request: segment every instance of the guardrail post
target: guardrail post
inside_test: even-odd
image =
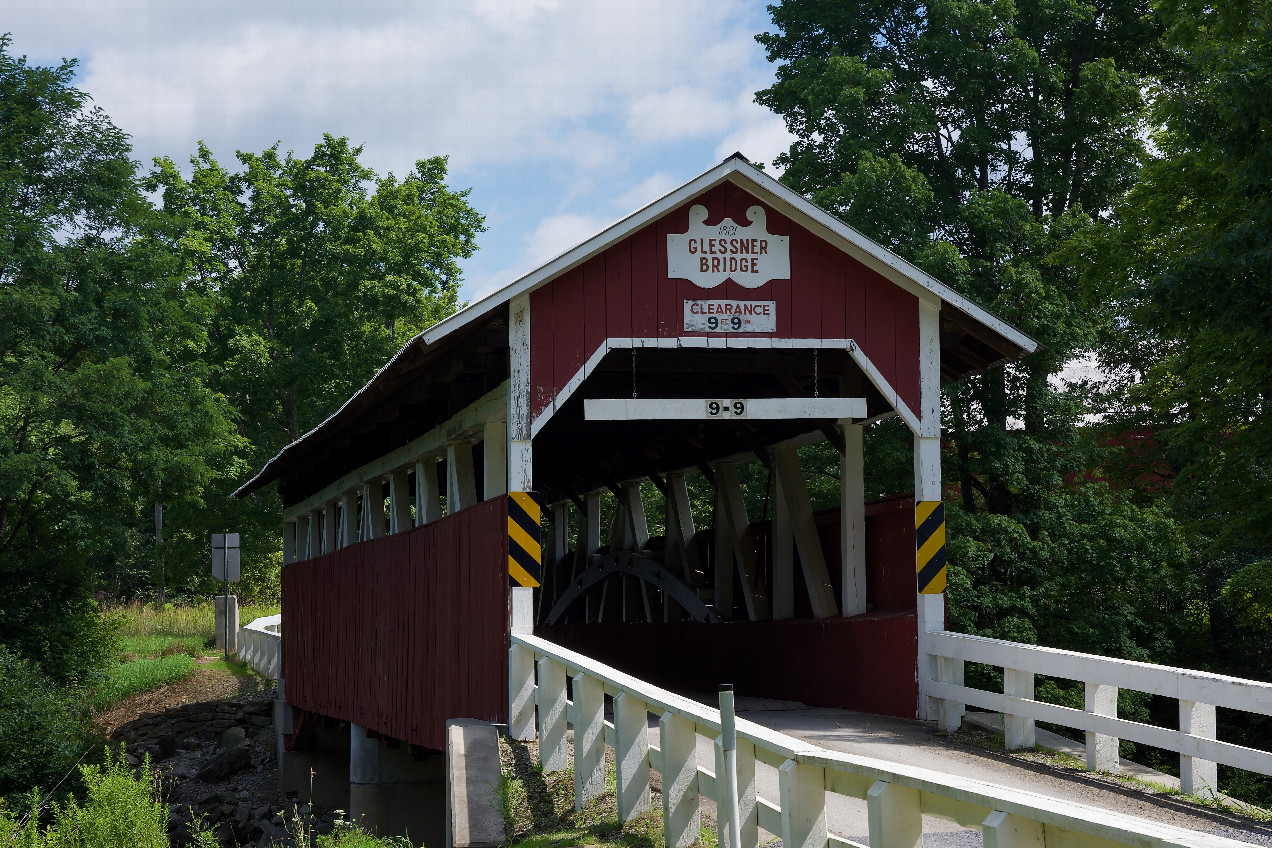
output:
[[[922,820],[920,796],[918,790],[877,780],[866,793],[870,848],[922,848]]]
[[[571,677],[573,700],[570,710],[574,733],[574,769],[575,809],[580,811],[588,801],[604,792],[604,695],[600,681],[584,674]]]
[[[532,741],[535,737],[535,698],[534,655],[530,648],[515,643],[510,647],[508,669],[508,731],[511,738],[522,741]],[[532,634],[533,627],[532,589],[517,587],[511,591],[510,634]]]
[[[561,771],[569,767],[567,744],[567,692],[565,667],[547,656],[537,661],[538,681],[536,692],[539,728],[539,753],[540,763],[545,773]]]
[[[939,701],[938,714],[938,729],[943,732],[955,732],[960,728],[966,708],[965,704],[949,700],[943,699]],[[964,660],[942,657],[938,661],[938,668],[941,682],[963,687],[965,680],[964,672],[965,668]]]
[[[1009,750],[1014,750],[1034,747],[1036,743],[1035,719],[1014,715],[1004,714],[1004,725],[1005,747]],[[1032,672],[1016,669],[1004,668],[1004,695],[1030,700],[1034,699],[1034,676]]]
[[[1120,769],[1118,738],[1088,731],[1086,735],[1086,754],[1088,771],[1115,772]],[[1117,716],[1118,687],[1110,685],[1085,682],[1085,711],[1090,714],[1113,717]]]
[[[1214,797],[1218,794],[1217,769],[1216,763],[1181,754],[1180,761],[1181,789],[1186,794],[1207,797]],[[1204,739],[1217,739],[1216,714],[1216,707],[1213,705],[1179,699],[1179,720],[1181,733]]]
[[[625,824],[651,809],[651,801],[647,704],[628,693],[622,692],[613,699],[614,723],[616,738],[615,762],[617,789],[617,806],[620,821]]]
[[[783,848],[822,848],[827,844],[828,836],[825,803],[825,769],[786,760],[779,768],[779,797]]]
[[[984,848],[1026,848],[1026,846],[1041,846],[1045,844],[1045,830],[1042,823],[999,811],[993,811],[982,824],[982,835]]]
[[[667,711],[661,718],[659,724],[663,769],[661,777],[664,826],[664,839],[666,848],[688,848],[698,842],[701,836],[700,803],[696,756],[696,732],[693,722]]]
[[[748,740],[738,737],[736,754],[737,789],[741,838],[740,842],[733,842],[730,832],[731,826],[718,805],[717,813],[720,831],[718,841],[721,848],[755,848],[759,845],[758,808],[756,801],[755,762],[755,746]],[[722,739],[717,738],[714,745],[716,774],[721,775],[725,767]],[[717,805],[721,803],[717,797]]]

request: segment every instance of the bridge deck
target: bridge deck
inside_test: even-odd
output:
[[[1072,771],[980,748],[932,732],[920,722],[835,709],[809,708],[794,702],[738,698],[738,714],[754,722],[835,751],[876,758],[946,772],[1004,786],[1027,790],[1167,824],[1272,847],[1272,827],[1234,814],[1203,809],[1178,799],[1082,772]],[[865,802],[830,793],[827,806],[829,831],[866,845],[868,831]],[[946,820],[924,817],[925,848],[950,848],[981,845],[980,831],[962,829]],[[757,790],[762,797],[776,800],[778,796],[777,771],[757,762]],[[699,737],[699,763],[711,769],[713,754],[709,741]],[[714,705],[714,695],[686,694],[704,703]]]

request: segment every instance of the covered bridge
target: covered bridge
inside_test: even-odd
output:
[[[289,740],[303,747],[308,729],[349,726],[357,739],[401,747],[421,758],[441,749],[447,717],[506,721],[509,584],[535,587],[536,633],[664,685],[701,691],[727,679],[742,692],[909,717],[927,714],[916,677],[918,631],[943,628],[944,536],[940,458],[941,384],[1035,350],[1035,342],[820,209],[735,155],[536,270],[415,337],[333,416],[276,455],[238,494],[277,482],[284,505],[283,678],[295,719]],[[914,494],[870,504],[863,502],[862,428],[895,415],[913,432]],[[840,452],[840,504],[831,510],[813,511],[796,449],[822,440]],[[736,467],[758,458],[770,477],[769,515],[748,514]],[[651,539],[647,512],[659,511],[666,532]]]

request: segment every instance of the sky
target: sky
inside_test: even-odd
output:
[[[464,262],[463,299],[472,301],[492,292],[736,152],[767,165],[792,142],[781,120],[754,102],[754,93],[772,83],[774,71],[753,36],[771,27],[764,3],[753,0],[471,0],[403,2],[384,0],[205,0],[197,4],[188,0],[23,0],[8,3],[1,27],[12,36],[11,51],[44,66],[72,57],[80,61],[76,81],[132,140],[135,159],[147,165],[158,155],[184,164],[202,139],[225,165],[237,150],[260,151],[273,144],[306,156],[326,132],[364,146],[363,161],[379,173],[406,174],[418,158],[448,155],[452,189],[471,189],[470,202],[487,219],[476,256]]]

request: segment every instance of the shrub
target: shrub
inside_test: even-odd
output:
[[[32,792],[27,814],[18,819],[0,809],[0,841],[24,848],[170,848],[167,834],[168,808],[158,797],[148,762],[134,775],[121,756],[108,753],[105,764],[81,766],[80,773],[85,789],[85,797],[82,803],[72,799],[63,807],[54,806],[53,824],[46,828],[41,827],[37,793]]]
[[[59,783],[88,747],[88,727],[78,691],[56,684],[33,663],[0,646],[0,797],[23,791],[35,785],[51,787]]]

